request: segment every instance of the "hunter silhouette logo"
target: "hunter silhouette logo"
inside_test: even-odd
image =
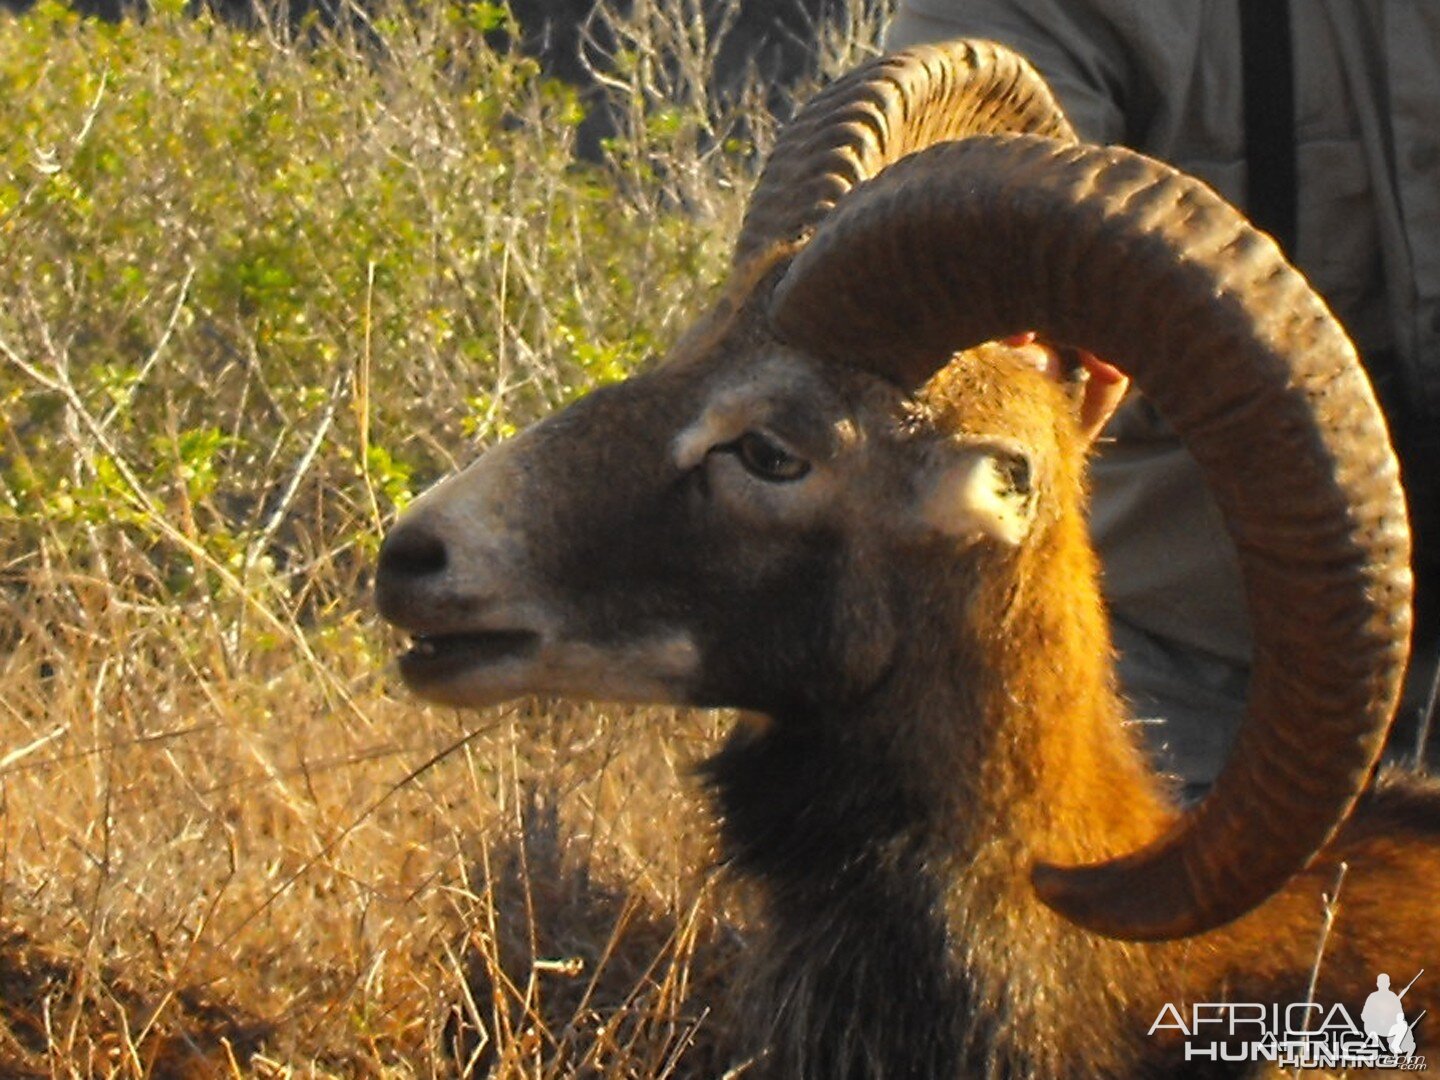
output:
[[[1406,1023],[1401,999],[1423,972],[1423,968],[1399,994],[1391,992],[1389,974],[1381,973],[1377,978],[1377,989],[1368,997],[1362,1012],[1362,1021],[1367,1035],[1397,1055],[1411,1055],[1414,1049],[1413,1027],[1423,1013],[1410,1023]]]
[[[1407,1023],[1402,999],[1424,973],[1423,968],[1397,993],[1391,990],[1390,975],[1381,972],[1376,979],[1376,989],[1365,1001],[1358,1025],[1341,1002],[1328,1006],[1310,999],[1285,1005],[1235,1002],[1191,1003],[1187,1013],[1170,1002],[1163,1005],[1148,1034],[1177,1032],[1183,1040],[1185,1059],[1221,1062],[1272,1062],[1287,1068],[1394,1069],[1400,1071],[1425,1071],[1428,1066],[1425,1057],[1415,1055],[1414,1027],[1426,1015],[1423,1009]]]

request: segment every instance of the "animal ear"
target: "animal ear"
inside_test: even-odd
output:
[[[946,536],[963,539],[987,538],[1009,546],[1016,546],[1026,537],[1034,520],[1036,504],[1032,461],[1029,451],[1017,445],[949,443],[936,453],[920,491],[920,515],[924,525]]]

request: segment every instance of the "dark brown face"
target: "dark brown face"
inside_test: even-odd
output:
[[[380,613],[417,640],[400,662],[405,681],[421,695],[450,704],[483,705],[530,692],[592,699],[733,706],[774,712],[844,700],[873,684],[892,657],[922,553],[936,545],[1019,544],[1034,517],[1036,498],[1030,447],[992,431],[942,437],[897,391],[869,376],[835,370],[768,341],[742,354],[678,362],[598,392],[492,451],[418,500],[384,543],[377,580]]]

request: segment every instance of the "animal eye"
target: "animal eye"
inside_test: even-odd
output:
[[[747,470],[756,477],[771,482],[787,482],[797,480],[805,476],[810,470],[810,463],[795,456],[771,439],[757,432],[749,432],[739,438],[730,447]]]

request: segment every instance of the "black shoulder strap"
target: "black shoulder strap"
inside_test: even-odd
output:
[[[1240,12],[1245,143],[1247,170],[1247,212],[1256,225],[1273,236],[1287,256],[1294,257],[1297,227],[1297,182],[1293,62],[1289,0],[1237,0]]]

